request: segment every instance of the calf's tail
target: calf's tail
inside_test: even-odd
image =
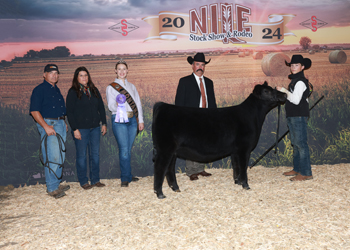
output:
[[[153,149],[153,156],[152,161],[155,162],[155,158],[157,154],[157,151],[154,147]]]

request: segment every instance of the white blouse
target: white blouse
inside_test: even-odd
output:
[[[287,99],[292,103],[296,105],[298,105],[300,102],[302,98],[304,91],[308,88],[304,85],[306,84],[302,81],[298,81],[295,86],[293,92],[291,92],[286,89],[282,87],[281,92],[283,92],[287,94]],[[308,99],[305,100],[308,102]]]
[[[125,89],[132,97],[137,107],[138,111],[138,115],[139,123],[144,123],[143,116],[143,112],[139,95],[136,88],[133,84],[129,82],[125,78],[125,83],[121,80],[117,78],[116,78],[114,82],[117,83]],[[117,105],[116,98],[118,94],[121,94],[119,92],[110,85],[108,85],[106,89],[106,94],[108,107],[112,114],[116,114],[117,110]],[[132,111],[132,109],[128,103],[126,101],[126,111]]]

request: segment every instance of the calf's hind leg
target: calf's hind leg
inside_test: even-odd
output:
[[[154,166],[154,191],[159,199],[163,199],[167,197],[162,193],[162,188],[164,180],[165,175],[168,171],[170,164],[172,160],[172,156],[170,155],[165,155],[158,151],[155,157]]]
[[[178,186],[176,178],[175,170],[176,156],[174,155],[171,161],[167,171],[166,176],[169,187],[171,187],[173,191],[178,192],[180,192],[179,186]]]
[[[239,157],[233,154],[231,156],[231,162],[233,170],[233,173],[234,183],[238,185],[242,185],[243,184],[239,181],[240,175],[239,161]]]

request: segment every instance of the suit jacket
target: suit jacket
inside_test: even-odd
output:
[[[192,73],[191,75],[181,78],[179,82],[176,94],[175,101],[175,105],[179,106],[194,107],[198,108],[200,103],[201,93],[197,82],[194,75]],[[213,81],[208,78],[204,77],[205,85],[206,89],[207,97],[208,108],[217,108],[216,102],[213,84]]]

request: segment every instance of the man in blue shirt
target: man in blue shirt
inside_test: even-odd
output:
[[[64,99],[57,85],[59,77],[59,71],[57,65],[53,64],[49,64],[44,67],[44,82],[35,87],[32,93],[30,105],[30,113],[36,122],[41,139],[41,147],[45,168],[45,175],[48,195],[58,198],[65,196],[65,191],[69,189],[70,185],[60,185],[63,165],[65,158],[65,148],[66,134],[68,130],[68,126],[65,122],[66,110]]]

